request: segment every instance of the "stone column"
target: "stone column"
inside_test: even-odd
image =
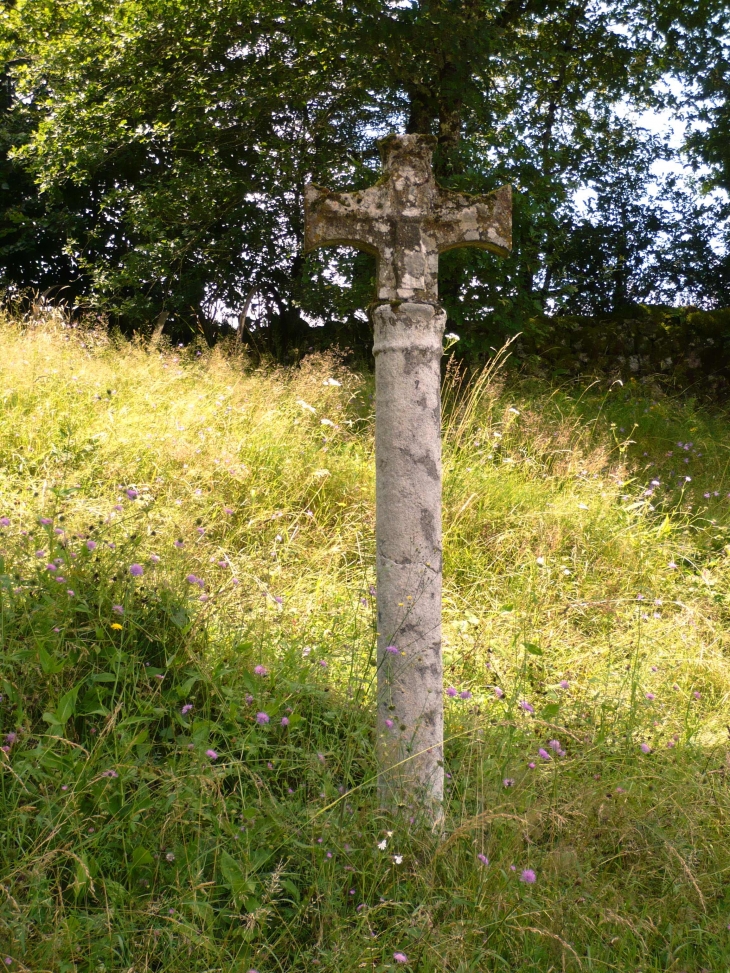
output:
[[[440,363],[446,314],[438,305],[412,302],[380,304],[372,312],[376,374],[376,496],[377,646],[378,681],[377,728],[381,804],[388,807],[416,804],[440,820],[443,795],[443,712],[441,642],[441,589],[442,565],[440,400]]]

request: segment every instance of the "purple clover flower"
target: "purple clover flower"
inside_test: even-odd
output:
[[[448,696],[452,698],[456,697],[458,694],[457,690],[454,687],[450,686],[445,691],[447,696]]]
[[[181,713],[184,717],[193,710],[193,704],[187,703],[182,706]]]
[[[645,754],[650,754],[651,752],[651,747],[645,742],[641,742],[640,747],[641,751]]]
[[[531,714],[534,714],[535,710],[533,705],[523,699],[519,704],[519,707],[523,710]]]
[[[139,577],[143,575],[144,571],[143,567],[141,565],[134,563],[129,568],[129,573],[134,577]]]
[[[212,761],[218,760],[218,755],[216,751],[212,749],[207,749],[204,754]]]
[[[484,866],[488,866],[489,864],[489,860],[483,853],[479,853],[478,855],[477,853],[477,858]]]
[[[531,869],[524,869],[519,877],[521,881],[527,884],[534,884],[536,881],[536,876],[535,872]]]
[[[269,670],[264,666],[260,664],[254,667],[254,673],[258,676],[264,677],[269,674]]]
[[[290,722],[288,718],[289,717],[283,716],[280,722],[282,726],[286,727],[288,726]]]
[[[270,716],[265,712],[261,711],[256,714],[256,720],[258,724],[263,725],[270,723]]]
[[[549,761],[551,758],[550,754],[543,748],[538,749],[538,754],[544,761]]]
[[[403,952],[396,951],[393,955],[395,962],[400,963],[408,963],[408,957]]]
[[[468,690],[464,690],[459,693],[459,697],[464,700],[472,698],[472,693]]]
[[[385,647],[385,652],[392,655],[398,655],[399,651],[397,647],[393,645],[392,645]]]

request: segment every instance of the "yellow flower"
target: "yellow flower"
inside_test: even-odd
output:
[[[121,624],[117,623],[111,623],[111,628],[115,630],[122,630],[123,626]]]

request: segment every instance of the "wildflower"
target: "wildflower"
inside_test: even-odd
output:
[[[477,858],[483,865],[488,866],[489,864],[489,860],[483,853],[479,853],[478,855],[477,853]]]
[[[457,696],[458,692],[454,687],[450,686],[445,691],[447,696],[451,697],[452,698]]]
[[[325,660],[321,660],[320,659],[319,664],[322,668],[327,668],[328,666],[328,662]]]
[[[122,630],[123,626],[121,624],[117,623],[112,623],[110,627],[114,630]]]
[[[164,678],[164,674],[157,673],[156,675],[155,673],[155,678],[161,682]]]
[[[387,846],[387,839],[382,839],[381,841],[377,843],[377,847],[381,850],[385,850]]]
[[[521,881],[527,884],[534,884],[536,881],[536,876],[535,872],[531,869],[526,869],[521,872],[520,878]]]
[[[181,539],[177,539],[173,544],[174,547],[179,550],[183,548],[184,546],[184,541]]]
[[[133,488],[129,488],[126,490],[126,494],[129,499],[132,500],[136,499],[138,496],[138,492]]]
[[[93,551],[97,549],[97,544],[95,541],[91,540],[87,540],[86,543],[86,547],[89,551]]]
[[[249,705],[253,702],[254,698],[252,694],[247,694],[245,697],[245,702]]]
[[[408,963],[408,958],[404,953],[400,952],[394,952],[393,957],[396,962],[401,963]]]
[[[10,521],[8,517],[4,516],[0,518],[0,526],[5,527],[11,526],[10,525]]]
[[[384,721],[385,725],[388,729],[392,729],[394,725],[394,724],[393,720],[389,719],[385,719]]]
[[[124,610],[123,606],[119,605],[113,605],[112,607],[112,611],[116,613],[121,615],[124,614]]]
[[[403,859],[403,855],[397,854],[393,856],[393,860],[394,864],[398,865],[402,864]]]
[[[256,720],[258,724],[262,725],[270,723],[270,718],[268,714],[262,711],[256,714]]]
[[[641,751],[645,754],[647,754],[651,753],[651,747],[645,742],[641,742],[640,747]]]
[[[58,570],[57,566],[51,563],[46,565],[46,570],[52,573]]]
[[[647,692],[644,697],[649,701],[653,701],[655,698],[655,694],[651,692]]]
[[[40,523],[45,526],[52,524],[52,518],[48,518],[42,517],[40,519]]]
[[[494,690],[494,694],[497,699],[502,699],[504,696],[504,691],[500,688],[495,686]]]
[[[268,675],[268,670],[265,666],[261,665],[257,665],[254,669],[254,673],[259,676],[263,677]]]
[[[41,558],[45,557],[45,551],[43,550],[38,550],[34,553],[37,558]]]
[[[282,726],[286,727],[288,726],[290,721],[289,721],[288,717],[284,716],[280,721]]]
[[[670,561],[668,565],[668,568],[671,569],[677,569],[677,565],[674,561]]]
[[[56,575],[54,579],[57,583],[64,583],[66,579],[62,576],[60,575]]]
[[[561,680],[559,684],[559,687],[565,690],[569,689],[569,682],[566,680]]]
[[[189,703],[185,703],[187,704],[184,704],[181,710],[181,714],[184,716],[191,712],[193,708],[193,705]]]
[[[548,761],[551,759],[550,754],[543,748],[538,749],[538,754],[543,760]]]
[[[503,787],[508,788],[514,785],[515,781],[514,779],[510,778],[505,778],[503,781]]]
[[[110,769],[105,771],[100,775],[103,777],[114,778],[118,778],[118,773],[115,769]]]
[[[192,574],[188,574],[186,577],[186,581],[191,584],[198,584],[199,579],[196,575]]]
[[[693,693],[693,697],[697,700],[699,700],[701,697],[701,693],[697,691],[694,691]]]
[[[396,655],[400,653],[397,647],[393,645],[392,645],[385,647],[385,652],[392,655]]]
[[[530,762],[529,761],[528,766],[530,769],[535,769],[536,765],[534,762]]]
[[[520,708],[525,711],[533,715],[535,711],[533,706],[528,702],[523,700],[519,704]]]
[[[204,754],[212,761],[218,760],[218,755],[216,751],[212,749],[207,749]]]
[[[14,732],[9,732],[5,737],[5,742],[11,746],[17,741],[17,734]]]
[[[463,691],[459,693],[460,698],[463,699],[469,699],[472,697],[472,693],[468,690],[463,690]]]
[[[143,575],[144,571],[143,567],[137,563],[131,565],[129,569],[129,573],[134,577],[139,577]]]
[[[172,862],[175,860],[175,856],[173,852],[170,852],[166,853],[165,857],[168,862]]]
[[[151,554],[149,559],[152,564],[157,564],[161,561],[159,556],[155,554]]]
[[[224,514],[229,515],[227,516],[233,515],[234,511],[232,508],[228,507],[224,507],[223,510]]]
[[[197,531],[200,536],[204,535],[206,531],[204,527],[197,527]]]
[[[75,592],[71,589],[67,589],[67,595],[70,597],[75,597]]]
[[[547,744],[552,750],[559,753],[561,750],[561,746],[558,740],[552,740]]]
[[[540,556],[539,555],[536,559],[536,563],[540,566],[544,566],[545,562],[545,561],[544,557]]]

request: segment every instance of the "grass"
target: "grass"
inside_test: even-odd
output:
[[[506,377],[496,366],[468,381],[450,366],[445,379],[445,681],[467,697],[447,698],[447,826],[443,838],[421,827],[416,809],[390,820],[376,808],[373,755],[373,379],[348,371],[335,355],[313,357],[294,370],[251,367],[225,350],[149,350],[41,316],[2,324],[0,459],[1,600],[0,955],[10,970],[92,973],[403,970],[418,971],[730,971],[730,652],[728,639],[730,490],[726,417],[643,384],[562,388]]]

